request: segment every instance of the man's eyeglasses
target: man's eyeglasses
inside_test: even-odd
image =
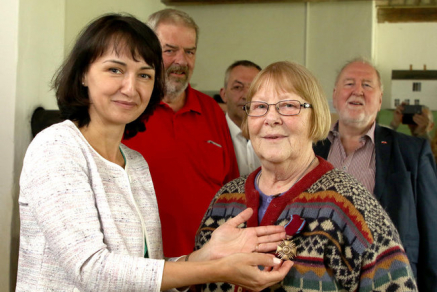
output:
[[[268,111],[270,106],[275,106],[277,112],[282,115],[287,116],[291,116],[300,114],[301,108],[312,108],[312,105],[308,103],[303,103],[303,104],[296,100],[283,100],[274,104],[270,104],[266,102],[258,101],[247,102],[243,108],[248,116],[254,117],[258,117],[266,115]]]

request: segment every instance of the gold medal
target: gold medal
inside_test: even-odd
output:
[[[294,243],[288,240],[283,240],[277,247],[276,253],[275,255],[279,258],[283,260],[291,260],[296,256],[297,252],[297,248]]]

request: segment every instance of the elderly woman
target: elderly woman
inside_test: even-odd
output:
[[[251,217],[252,211],[247,209],[218,229],[209,244],[190,255],[165,261],[162,249],[161,228],[154,188],[148,165],[140,154],[121,144],[123,135],[130,137],[145,129],[144,122],[163,96],[163,71],[161,47],[158,38],[148,26],[131,16],[109,14],[94,20],[81,34],[70,54],[55,76],[56,95],[61,114],[66,120],[50,127],[37,135],[27,150],[20,180],[20,245],[16,291],[156,291],[202,283],[225,280],[258,290],[282,280],[292,265],[265,254],[252,254],[257,242],[262,244],[258,251],[268,251],[271,243],[285,237],[284,228],[275,226],[253,229],[248,233],[236,227]],[[265,271],[259,271],[257,264],[268,267]]]
[[[408,260],[399,240],[397,232],[386,213],[364,187],[349,175],[334,168],[331,164],[314,154],[312,144],[326,137],[330,126],[330,118],[328,106],[319,84],[307,69],[299,65],[287,62],[279,62],[270,65],[259,73],[249,89],[245,110],[247,115],[243,121],[243,132],[250,139],[262,166],[247,177],[241,177],[226,184],[215,196],[205,214],[196,239],[196,248],[202,247],[216,228],[248,207],[255,209],[255,215],[247,221],[246,227],[274,224],[285,226],[289,238],[278,246],[276,256],[286,260],[293,259],[294,265],[282,282],[270,287],[270,291],[415,291],[416,287]],[[202,286],[204,291],[242,291],[241,287],[222,283],[213,283]]]

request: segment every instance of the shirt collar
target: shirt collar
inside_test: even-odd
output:
[[[331,128],[331,129],[328,135],[328,138],[331,143],[333,142],[334,138],[339,138],[340,136],[339,129],[338,131],[338,126],[339,122],[337,121]],[[367,136],[373,144],[375,144],[374,139],[374,133],[376,124],[375,120],[370,128],[362,137],[363,138]]]
[[[186,90],[185,89],[186,96],[186,100],[184,106],[176,113],[180,114],[191,111],[196,112],[202,115],[202,111],[198,96],[197,95],[196,91],[192,88],[190,84],[188,84],[188,86]],[[159,105],[170,108],[165,102],[161,101]]]
[[[236,125],[230,118],[228,113],[225,114],[227,122],[230,132],[232,138],[237,137],[241,135],[242,137],[242,133],[241,128]]]

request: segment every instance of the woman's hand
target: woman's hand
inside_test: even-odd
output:
[[[221,258],[231,254],[237,253],[268,252],[275,251],[277,246],[285,237],[285,229],[281,226],[263,226],[247,228],[238,228],[239,225],[247,221],[252,216],[253,212],[252,208],[248,208],[235,217],[229,220],[216,229],[212,234],[210,241],[207,243],[199,250],[190,255],[190,261],[201,261]]]
[[[224,268],[222,272],[225,277],[220,281],[238,285],[250,290],[259,291],[265,288],[273,285],[283,280],[293,265],[293,261],[283,261],[270,254],[262,254],[254,253],[248,254],[239,253],[241,254],[236,254],[223,258],[219,260],[220,264],[218,266]],[[264,266],[264,270],[260,270],[258,266]]]
[[[161,286],[161,291],[177,287],[185,287],[198,284],[206,283],[223,282],[235,284],[254,291],[259,291],[283,280],[293,265],[293,261],[283,261],[270,254],[252,253],[236,253],[220,259],[211,261],[195,262],[190,261],[186,262],[165,262]],[[264,266],[263,270],[259,270],[259,266]]]

